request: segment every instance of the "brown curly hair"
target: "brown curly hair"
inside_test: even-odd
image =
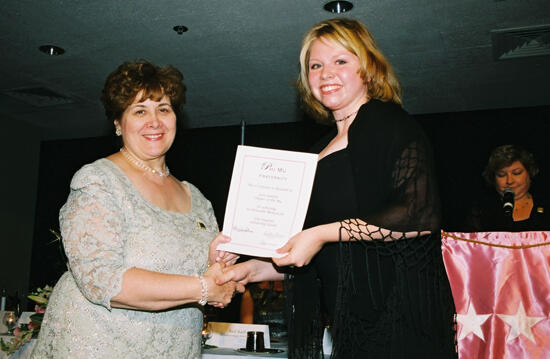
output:
[[[323,21],[313,26],[304,36],[300,56],[300,74],[296,85],[308,112],[321,123],[330,123],[332,116],[331,112],[318,101],[313,95],[308,83],[310,48],[315,40],[322,38],[341,46],[359,58],[361,65],[360,75],[366,85],[368,97],[387,102],[391,101],[401,105],[401,86],[389,62],[382,53],[368,29],[360,22],[356,20],[343,18],[336,18]]]
[[[177,114],[180,108],[185,102],[185,93],[186,89],[183,80],[183,76],[179,70],[169,65],[162,67],[157,66],[145,60],[139,60],[134,62],[125,62],[121,65],[107,77],[102,93],[101,100],[102,101],[107,119],[112,123],[116,120],[120,120],[121,116],[128,106],[132,104],[139,92],[143,90],[141,97],[138,101],[140,102],[150,99],[158,102],[165,95],[170,98],[171,105]]]
[[[488,163],[482,174],[482,175],[488,185],[495,186],[495,173],[505,167],[509,166],[516,161],[520,161],[527,171],[531,180],[538,174],[539,170],[533,154],[521,147],[516,145],[501,145],[493,150],[489,158]]]

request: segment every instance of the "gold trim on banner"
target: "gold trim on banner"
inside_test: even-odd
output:
[[[537,247],[541,246],[550,245],[550,241],[546,242],[528,245],[514,246],[508,245],[496,244],[480,241],[469,239],[464,238],[456,236],[444,231],[442,231],[442,236],[444,236],[452,238],[458,240],[474,243],[486,245],[494,247],[506,248],[511,249],[521,249]]]

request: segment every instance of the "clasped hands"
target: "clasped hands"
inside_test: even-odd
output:
[[[238,292],[243,293],[245,290],[245,286],[237,281],[226,280],[222,282],[220,280],[224,275],[223,268],[234,265],[239,257],[239,256],[233,253],[225,252],[216,250],[217,246],[222,243],[227,243],[230,239],[226,236],[220,234],[211,241],[209,251],[209,261],[210,265],[206,272],[202,275],[208,282],[208,304],[219,308],[223,308],[230,303],[234,295]]]
[[[286,253],[285,256],[278,258],[271,258],[271,262],[260,259],[247,261],[235,264],[239,256],[233,253],[215,250],[219,244],[229,242],[230,238],[220,233],[211,243],[209,257],[211,263],[216,263],[210,267],[205,276],[212,268],[216,268],[214,278],[217,285],[221,287],[227,286],[233,290],[232,296],[237,292],[244,293],[245,285],[251,282],[256,282],[264,280],[276,280],[278,275],[282,276],[276,269],[276,267],[292,266],[301,267],[308,264],[314,256],[322,247],[324,243],[320,234],[313,228],[298,233],[294,236],[282,247],[276,251],[280,253]],[[209,302],[209,304],[219,307],[224,307],[223,302]]]

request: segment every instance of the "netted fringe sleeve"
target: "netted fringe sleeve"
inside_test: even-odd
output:
[[[422,140],[413,140],[403,147],[393,164],[389,191],[391,195],[386,204],[362,218],[341,220],[340,235],[340,253],[337,260],[338,274],[338,284],[336,298],[336,316],[333,323],[333,358],[355,357],[358,353],[354,351],[362,348],[361,353],[368,352],[369,345],[374,353],[386,353],[389,358],[415,357],[410,351],[411,344],[406,344],[409,337],[425,338],[426,342],[433,342],[432,357],[449,358],[455,355],[452,347],[454,331],[450,325],[454,311],[441,259],[439,235],[439,204],[429,148]],[[352,258],[353,243],[361,243],[365,251],[364,261],[369,279],[367,293],[374,308],[382,313],[376,323],[366,322],[353,314],[349,305],[352,296],[357,295],[355,273]],[[393,284],[383,282],[384,271],[391,270],[394,280]],[[389,261],[394,264],[389,267],[380,264]],[[391,344],[403,343],[402,347]],[[385,349],[381,343],[388,344]],[[432,336],[435,331],[439,336]]]
[[[430,352],[434,358],[453,358],[455,354],[452,346],[454,331],[451,325],[453,313],[452,300],[441,259],[439,235],[439,202],[430,150],[426,143],[420,138],[410,141],[398,151],[391,169],[391,179],[386,192],[391,194],[382,205],[359,218],[341,220],[339,254],[337,259],[338,277],[335,312],[339,313],[333,320],[333,358],[357,357],[367,352],[386,353],[388,358],[416,357],[410,348],[415,345],[407,342],[409,337],[425,339],[426,343],[432,342],[433,349],[422,350]],[[360,243],[365,251],[364,260],[368,278],[366,295],[376,310],[380,312],[379,320],[375,323],[365,321],[353,314],[350,306],[351,298],[357,295],[355,273],[352,258],[352,251],[357,249],[354,243]],[[384,283],[384,271],[391,271],[394,281],[390,283]],[[394,264],[384,266],[389,261]]]
[[[110,310],[110,299],[119,293],[122,287],[122,276],[125,270],[123,252],[124,242],[121,235],[123,231],[123,212],[113,195],[109,190],[112,185],[105,183],[105,178],[98,169],[89,164],[76,173],[71,183],[70,193],[67,201],[60,212],[60,224],[63,243],[69,264],[69,268],[80,290],[86,298],[93,303],[101,305]]]
[[[380,207],[363,215],[361,219],[348,219],[341,222],[342,229],[348,232],[353,239],[360,240],[384,240],[384,241],[410,238],[411,234],[405,236],[405,232],[438,231],[440,218],[438,198],[434,170],[427,146],[420,141],[412,141],[403,149],[393,163],[390,183],[391,187],[388,192],[392,193]]]
[[[454,343],[455,330],[453,326],[454,306],[441,259],[439,233],[410,239],[388,242],[364,242],[367,252],[365,259],[370,279],[368,292],[375,309],[381,313],[376,323],[364,320],[353,314],[349,299],[356,294],[353,265],[350,259],[353,248],[349,242],[340,244],[341,254],[338,259],[339,275],[336,302],[336,313],[340,313],[334,318],[332,334],[333,339],[332,358],[358,358],[368,352],[377,357],[383,353],[385,358],[417,358],[423,352],[422,357],[439,358],[456,358]],[[394,264],[394,284],[385,283],[381,280],[372,280],[374,276],[380,276],[382,269],[379,264],[388,257]],[[373,283],[378,283],[380,287],[374,287]],[[383,296],[379,293],[388,293]]]

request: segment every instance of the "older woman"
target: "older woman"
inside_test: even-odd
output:
[[[488,163],[483,173],[483,177],[491,189],[492,194],[484,198],[474,208],[471,223],[473,231],[523,231],[550,230],[550,214],[545,211],[543,200],[539,197],[536,201],[532,191],[532,183],[539,170],[532,153],[517,145],[502,145],[494,149],[489,158]],[[513,195],[513,210],[509,214],[504,212],[503,205],[503,194],[509,190]]]
[[[56,285],[50,300],[33,358],[195,358],[200,356],[202,315],[200,306],[209,303],[228,304],[235,290],[234,284],[216,286],[213,279],[221,273],[222,263],[208,267],[209,245],[219,231],[210,202],[190,183],[178,180],[171,175],[165,161],[165,154],[172,145],[176,131],[176,111],[184,101],[185,89],[181,73],[171,66],[158,67],[148,62],[125,62],[107,77],[102,98],[107,118],[114,123],[116,135],[122,137],[122,147],[119,152],[84,166],[72,178],[68,200],[60,211],[60,225],[69,268]]]
[[[334,129],[312,149],[320,155],[304,231],[290,239],[279,251],[288,255],[272,259],[276,266],[258,259],[237,264],[227,270],[224,279],[251,281],[280,278],[279,268],[283,266],[298,266],[290,277],[290,300],[292,316],[289,329],[290,354],[296,358],[319,358],[322,350],[322,327],[329,324],[333,338],[333,358],[454,358],[452,322],[453,305],[441,258],[439,235],[439,204],[429,143],[419,126],[401,107],[400,85],[390,65],[365,26],[356,20],[340,18],[323,21],[316,25],[305,35],[300,56],[301,71],[297,86],[311,114],[321,122],[334,125]]]

